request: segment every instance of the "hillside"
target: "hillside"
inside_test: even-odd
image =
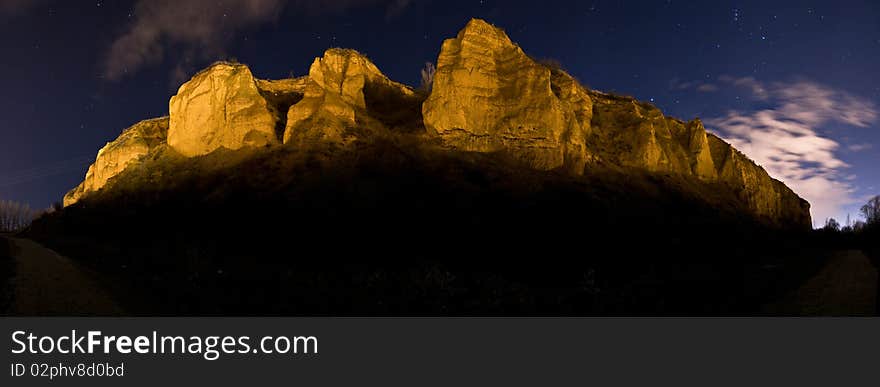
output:
[[[687,123],[664,116],[655,106],[626,97],[616,96],[586,89],[564,71],[533,61],[499,29],[475,18],[457,36],[444,42],[430,92],[425,96],[384,76],[365,56],[353,50],[332,49],[314,61],[307,77],[280,81],[256,80],[245,65],[219,62],[196,75],[171,98],[169,118],[144,121],[133,126],[100,151],[83,184],[65,197],[65,205],[73,204],[83,196],[102,189],[109,179],[142,160],[151,150],[166,147],[185,157],[198,157],[220,149],[260,148],[274,146],[309,147],[322,142],[345,146],[355,141],[368,142],[377,135],[418,134],[425,143],[436,142],[440,147],[456,151],[504,154],[538,170],[564,170],[576,176],[603,165],[674,175],[729,186],[749,208],[750,214],[785,226],[807,228],[810,224],[808,204],[719,137],[707,133],[699,119]]]
[[[563,70],[534,61],[499,28],[474,19],[457,36],[443,43],[430,90],[417,90],[389,79],[364,55],[349,49],[330,49],[312,63],[307,77],[260,81],[244,64],[219,62],[192,77],[169,102],[169,116],[136,123],[101,150],[82,183],[64,197],[65,210],[39,219],[28,232],[32,237],[99,272],[123,296],[125,310],[150,314],[473,314],[496,313],[553,314],[748,314],[789,285],[776,268],[793,265],[804,248],[802,234],[810,228],[809,204],[723,140],[707,132],[700,120],[684,121],[664,116],[654,105],[586,88]]]

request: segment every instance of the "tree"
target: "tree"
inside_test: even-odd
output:
[[[830,231],[840,231],[840,226],[839,222],[835,219],[833,218],[829,218],[826,222],[824,229]]]
[[[879,195],[872,198],[863,206],[861,208],[862,215],[864,216],[868,225],[874,225],[880,222],[880,195]]]
[[[856,221],[853,226],[853,230],[857,232],[859,232],[863,230],[866,226],[866,223],[863,221]]]
[[[33,210],[26,204],[10,201],[6,201],[0,200],[0,232],[15,232],[27,227],[36,216],[37,212]]]

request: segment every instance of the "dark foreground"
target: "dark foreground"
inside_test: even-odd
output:
[[[809,232],[750,218],[733,189],[681,178],[598,165],[585,177],[523,168],[499,156],[433,152],[400,138],[343,149],[278,149],[257,154],[218,154],[186,160],[163,154],[114,179],[112,186],[75,205],[37,220],[25,235],[90,270],[127,313],[174,315],[750,315],[766,313],[765,306],[801,287],[825,266],[832,251],[849,249]]]
[[[6,257],[11,259],[5,269],[15,269],[5,278],[8,286],[3,290],[6,314],[17,316],[120,316],[129,314],[118,305],[110,289],[120,289],[120,284],[111,284],[109,278],[100,279],[98,274],[32,241],[8,237],[8,243],[14,247]],[[763,306],[760,315],[787,316],[877,316],[878,273],[865,255],[859,250],[835,251],[827,255],[820,270],[801,284]],[[137,311],[138,305],[131,305],[138,314],[145,314],[146,310]],[[789,280],[802,279],[796,276]]]
[[[877,316],[878,272],[867,257],[859,250],[835,251],[829,257],[822,269],[798,288],[767,305],[764,310],[769,314],[785,316]]]
[[[10,283],[11,299],[8,305],[9,314],[19,316],[115,316],[124,314],[120,307],[116,305],[108,291],[97,280],[95,274],[64,257],[32,241],[18,238],[8,238],[9,242],[14,248],[15,275]]]
[[[483,156],[425,156],[425,151],[409,152],[391,144],[330,156],[289,150],[236,162],[235,168],[214,167],[218,160],[178,161],[163,159],[118,178],[113,189],[35,222],[26,235],[93,272],[126,313],[141,315],[758,315],[772,313],[766,306],[800,288],[825,267],[837,246],[804,230],[793,230],[747,218],[723,189],[665,176],[606,169],[582,178],[520,169]]]
[[[14,246],[8,240],[6,235],[0,234],[0,314],[4,314],[3,312],[8,311],[12,300],[12,281],[15,276]]]

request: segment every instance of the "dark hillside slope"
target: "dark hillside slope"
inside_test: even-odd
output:
[[[610,314],[754,314],[760,304],[781,291],[781,268],[794,263],[805,248],[800,231],[784,231],[743,215],[745,205],[731,190],[695,180],[597,165],[584,176],[534,170],[498,155],[443,151],[409,136],[393,136],[338,149],[328,143],[309,148],[277,147],[261,152],[221,151],[188,160],[165,150],[113,179],[112,189],[102,190],[58,213],[40,218],[29,231],[31,237],[103,273],[131,313],[168,315],[239,314],[282,315],[325,314],[368,315],[431,314],[568,314],[577,315]]]

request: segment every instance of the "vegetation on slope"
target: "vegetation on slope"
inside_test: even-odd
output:
[[[41,218],[30,228],[30,235],[64,254],[84,262],[105,275],[133,313],[178,315],[207,314],[578,314],[752,314],[787,284],[779,281],[787,265],[803,265],[803,235],[772,229],[742,215],[742,204],[726,190],[691,179],[598,167],[585,177],[533,170],[499,155],[449,152],[403,134],[338,148],[328,144],[305,147],[273,147],[264,152],[222,151],[192,159],[183,158],[166,149],[114,179],[111,189],[102,190],[64,211]]]

